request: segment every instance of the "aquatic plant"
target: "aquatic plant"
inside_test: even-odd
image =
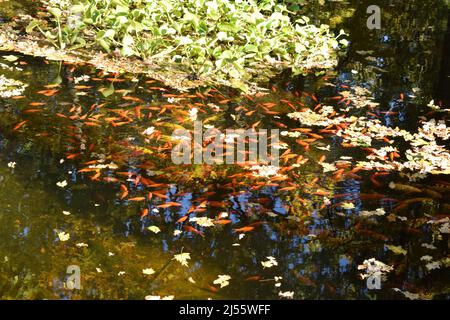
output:
[[[47,10],[49,14],[49,24],[55,26],[55,30],[51,29],[47,30],[47,24],[43,24],[40,20],[32,20],[26,28],[26,32],[31,32],[36,28],[56,47],[60,49],[65,49],[68,45],[72,49],[83,47],[87,44],[84,38],[80,36],[80,32],[82,32],[84,24],[79,23],[75,23],[73,19],[67,18],[66,13],[70,5],[70,1],[63,1],[59,2],[51,1],[46,3],[53,6],[48,6]]]
[[[307,17],[296,18],[284,5],[272,0],[257,1],[251,0],[230,1],[226,0],[189,0],[185,1],[165,0],[144,1],[140,0],[82,0],[68,1],[60,3],[47,1],[47,9],[50,14],[46,23],[36,19],[31,22],[27,29],[30,33],[35,27],[39,28],[49,41],[60,48],[68,46],[85,47],[98,46],[108,52],[116,51],[123,56],[137,56],[147,61],[156,61],[160,64],[176,64],[196,76],[214,78],[219,83],[226,84],[245,90],[248,86],[264,82],[286,69],[292,70],[293,75],[304,74],[314,70],[319,70],[334,67],[337,62],[337,49],[347,44],[346,39],[340,39],[344,34],[343,30],[335,37],[327,25],[317,26],[310,24]]]

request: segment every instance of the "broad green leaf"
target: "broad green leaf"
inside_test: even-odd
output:
[[[52,15],[58,19],[62,18],[61,17],[62,12],[59,8],[53,7],[47,9]]]

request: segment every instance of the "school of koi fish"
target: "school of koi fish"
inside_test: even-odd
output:
[[[65,272],[63,266],[49,268],[35,279],[44,289],[32,293],[31,297],[135,298],[139,299],[208,298],[270,298],[365,297],[369,296],[417,299],[448,297],[450,285],[443,277],[450,265],[449,246],[450,221],[448,196],[450,189],[447,115],[450,109],[432,100],[419,116],[417,133],[384,122],[385,117],[395,118],[397,111],[384,111],[366,89],[327,75],[319,77],[324,86],[316,93],[289,82],[272,83],[267,92],[245,96],[226,88],[202,88],[180,93],[148,78],[107,73],[89,66],[50,62],[20,55],[3,55],[0,82],[1,139],[18,146],[10,155],[34,148],[50,154],[51,180],[46,186],[65,207],[57,220],[41,221],[54,231],[46,234],[46,244],[36,251],[51,245],[53,254],[81,265],[83,288],[79,291],[68,290],[63,281],[55,282],[55,273]],[[170,153],[176,143],[170,135],[177,129],[192,129],[194,120],[201,120],[205,128],[280,129],[280,166],[276,167],[256,163],[201,165],[173,165]],[[80,211],[84,204],[73,204],[76,192],[82,192],[81,202],[96,196],[92,207],[103,212],[89,223]],[[1,159],[12,175],[23,176],[26,172],[23,155]],[[375,272],[383,275],[381,290],[367,290],[365,279]],[[412,98],[402,92],[397,99],[399,105],[408,106]],[[19,81],[10,76],[18,71],[29,75]],[[98,225],[87,232],[80,230],[85,223]],[[8,262],[13,260],[2,247],[0,253]],[[104,238],[118,242],[114,251]],[[118,211],[102,222],[96,220],[109,215],[109,211]],[[90,260],[91,250],[102,256]],[[104,235],[104,226],[115,226]],[[201,147],[217,141],[206,139]],[[53,282],[50,289],[41,283]]]

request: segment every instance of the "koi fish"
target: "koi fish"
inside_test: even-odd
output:
[[[249,226],[245,226],[247,227],[237,228],[239,229],[234,229],[235,232],[249,232],[255,229],[253,228],[255,227]]]
[[[176,223],[180,223],[186,221],[188,219],[189,215],[186,215],[182,217],[177,220]]]
[[[167,202],[167,203],[156,206],[159,208],[168,208],[174,206],[181,206],[181,204],[177,202]]]
[[[227,219],[223,219],[221,220],[217,220],[212,223],[217,224],[223,225],[228,224],[232,222],[232,220]]]
[[[135,197],[127,199],[130,201],[134,201],[137,202],[146,200],[146,197]]]
[[[141,213],[140,218],[141,216],[141,219],[148,215],[149,211],[147,208],[144,208]]]
[[[16,125],[13,129],[13,131],[16,131],[20,128],[26,123],[27,123],[28,120],[25,120],[21,122]]]
[[[122,191],[121,197],[120,198],[121,200],[128,196],[128,188],[125,186],[127,185],[121,184],[120,187]]]
[[[202,236],[200,237],[204,237],[204,233],[198,230],[191,226],[187,225],[186,225],[183,227],[186,231],[195,233],[196,234]]]
[[[58,90],[43,90],[39,91],[36,93],[44,95],[49,97],[54,95],[58,92],[60,91]]]

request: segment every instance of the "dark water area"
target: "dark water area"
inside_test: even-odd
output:
[[[444,1],[382,1],[382,29],[366,29],[367,8],[373,1],[311,1],[298,9],[315,23],[329,23],[337,32],[344,28],[350,44],[336,68],[320,76],[280,77],[268,86],[269,95],[249,97],[227,88],[202,88],[186,93],[178,92],[144,76],[108,74],[89,65],[73,65],[0,51],[0,74],[28,85],[15,97],[0,97],[0,298],[8,299],[143,299],[147,296],[173,296],[177,299],[277,299],[292,292],[295,299],[450,299],[450,260],[448,231],[450,182],[447,175],[431,175],[411,182],[404,174],[383,170],[354,170],[357,161],[368,160],[367,146],[342,147],[342,137],[318,131],[301,131],[300,140],[282,134],[281,140],[290,146],[280,150],[282,170],[272,180],[243,165],[175,165],[170,158],[170,136],[175,128],[192,126],[192,109],[203,123],[220,129],[257,126],[288,131],[306,127],[286,115],[304,108],[318,109],[317,105],[332,106],[347,116],[377,118],[385,127],[396,127],[416,133],[423,116],[430,114],[429,101],[448,108],[450,104],[450,25],[449,8]],[[370,289],[360,275],[366,271],[358,267],[371,257],[393,268],[384,272],[379,290]],[[30,5],[27,1],[0,1],[0,24]],[[82,289],[69,290],[66,285],[70,265],[80,266]],[[336,164],[341,173],[324,171],[323,161]],[[175,254],[190,253],[186,266],[174,258]],[[200,223],[190,219],[195,216],[211,218]],[[220,280],[219,275],[229,275],[228,285]],[[407,146],[398,145],[401,157]],[[402,187],[391,188],[391,181]]]

